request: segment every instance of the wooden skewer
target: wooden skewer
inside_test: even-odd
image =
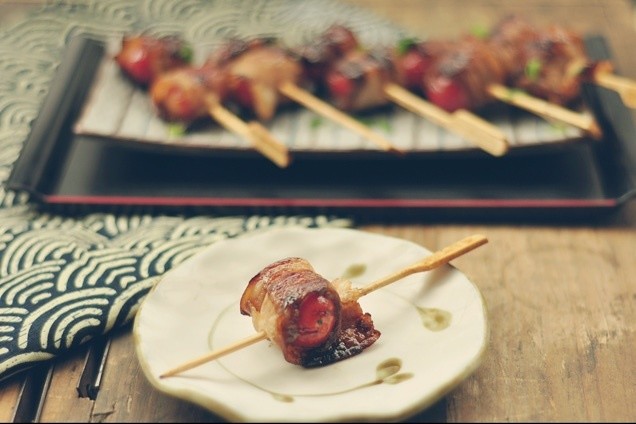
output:
[[[404,278],[412,274],[431,270],[443,265],[460,256],[488,242],[486,237],[482,235],[476,234],[460,240],[436,252],[422,260],[417,262],[390,275],[374,282],[358,290],[358,297],[361,297],[387,285]]]
[[[389,99],[408,110],[426,118],[439,126],[457,134],[494,156],[500,156],[508,152],[509,144],[505,136],[498,127],[465,110],[450,113],[436,106],[396,84],[390,83],[384,87],[384,92]]]
[[[636,108],[636,82],[620,76],[610,73],[599,73],[595,78],[595,82],[599,85],[617,92],[625,105],[631,108]]]
[[[389,99],[402,107],[428,119],[439,126],[450,129],[452,120],[450,113],[436,106],[396,84],[392,83],[387,83],[384,88],[384,93]]]
[[[625,105],[631,108],[636,108],[636,82],[624,77],[613,74],[614,68],[610,61],[601,61],[596,66],[594,70],[593,77],[594,82],[600,86],[617,92]]]
[[[355,294],[357,299],[387,285],[404,278],[412,274],[431,270],[445,264],[458,257],[488,242],[488,239],[482,235],[477,234],[465,238],[454,243],[413,264],[402,269],[394,273],[369,284],[361,289],[357,289]],[[239,350],[256,343],[267,339],[267,335],[261,331],[224,347],[213,351],[193,360],[187,362],[161,374],[158,378],[163,378],[170,377]]]
[[[509,143],[507,138],[502,132],[500,128],[472,113],[464,109],[454,111],[452,115],[457,133],[464,136],[464,138],[468,139],[472,138],[475,143],[479,145],[482,149],[495,156],[502,156],[508,152],[509,148]]]
[[[532,96],[520,90],[516,90],[496,84],[494,84],[488,87],[488,93],[495,98],[506,103],[511,104],[529,111],[548,119],[553,119],[573,126],[584,130],[597,139],[602,138],[602,133],[597,123],[593,117],[587,114],[578,113],[560,106]]]
[[[281,168],[287,167],[290,162],[290,157],[288,152],[286,146],[274,138],[267,129],[257,122],[253,122],[247,123],[242,120],[217,102],[208,102],[208,112],[214,119],[226,129],[243,137],[249,141],[254,148]]]
[[[350,129],[370,140],[385,151],[403,154],[404,152],[396,147],[388,140],[353,118],[301,88],[291,82],[286,82],[279,86],[279,91],[286,96],[309,109]]]

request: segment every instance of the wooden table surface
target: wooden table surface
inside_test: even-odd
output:
[[[473,233],[483,233],[490,243],[451,262],[482,290],[489,314],[490,337],[485,358],[476,372],[438,403],[414,417],[411,421],[461,422],[544,421],[614,421],[633,422],[636,418],[636,216],[636,205],[632,202],[601,222],[572,224],[484,223],[459,222],[445,223],[393,223],[366,225],[360,229],[408,239],[433,250]],[[199,407],[158,392],[145,379],[134,352],[131,331],[129,326],[45,365],[7,379],[0,384],[0,422],[201,422],[220,421],[215,415]],[[564,22],[581,31],[593,31],[605,35],[612,45],[618,67],[625,76],[636,77],[636,34],[631,3],[625,0],[484,0],[478,1],[446,0],[357,0],[352,2],[368,7],[419,35],[438,34],[451,37],[475,22],[490,23],[507,11],[519,12],[538,22]]]

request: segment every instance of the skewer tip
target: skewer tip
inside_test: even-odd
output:
[[[596,121],[597,120],[593,120],[587,129],[588,133],[596,140],[598,140],[602,139],[603,135],[603,133],[599,125]]]
[[[390,146],[384,151],[400,156],[405,156],[406,154],[406,152],[402,149],[398,148],[394,146]]]

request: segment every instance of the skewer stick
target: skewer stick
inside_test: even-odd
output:
[[[581,129],[587,132],[595,138],[599,140],[602,136],[600,128],[593,117],[590,115],[576,112],[560,106],[532,96],[520,90],[515,90],[496,84],[494,84],[488,87],[488,93],[497,99],[506,103],[511,104],[529,111],[548,119],[553,119],[573,126]]]
[[[388,276],[374,282],[358,290],[358,297],[361,297],[387,285],[404,278],[412,274],[431,270],[445,264],[454,259],[488,242],[485,236],[477,234],[465,238],[437,251],[424,259],[402,269]]]
[[[457,134],[494,156],[501,156],[507,152],[509,146],[506,138],[499,128],[465,110],[456,112],[452,114],[426,101],[400,86],[390,82],[384,88],[385,95],[392,101],[406,109],[428,119],[437,125]]]
[[[488,242],[487,238],[482,235],[476,234],[460,240],[405,268],[378,280],[356,291],[356,299],[368,294],[378,289],[415,273],[428,271],[443,265],[460,256]],[[194,359],[161,374],[158,378],[163,378],[170,377],[239,350],[261,341],[266,340],[267,336],[265,332],[261,331],[243,339]]]
[[[160,375],[159,378],[166,378],[183,372],[212,361],[229,354],[256,343],[267,339],[266,332],[260,331],[250,336],[197,358],[172,369]]]
[[[474,142],[479,145],[482,149],[495,156],[502,156],[508,152],[509,148],[509,144],[508,140],[499,127],[464,109],[456,110],[452,115],[456,131],[467,139],[474,139]]]
[[[247,123],[242,120],[217,102],[209,102],[208,111],[211,116],[219,123],[228,130],[241,136],[248,140],[254,148],[281,168],[287,167],[290,161],[290,158],[286,146],[277,140],[260,124],[256,122]]]
[[[403,153],[403,151],[394,146],[390,141],[371,130],[360,122],[327,103],[321,100],[305,90],[290,82],[286,82],[279,86],[279,91],[286,96],[309,109],[350,129],[365,137],[373,142],[383,150],[396,153]]]
[[[632,108],[636,108],[636,82],[624,77],[613,74],[613,68],[612,64],[606,61],[598,63],[597,68],[594,72],[593,79],[596,84],[603,87],[617,92],[626,106]]]
[[[631,108],[636,108],[636,82],[620,76],[610,73],[600,73],[595,78],[595,82],[599,85],[617,92],[625,105]]]
[[[393,83],[387,83],[384,88],[385,95],[391,100],[402,107],[428,119],[439,126],[450,129],[452,123],[452,119],[450,113],[434,105],[415,95],[409,91],[398,85]]]

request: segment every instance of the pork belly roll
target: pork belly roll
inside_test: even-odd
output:
[[[203,66],[199,68],[187,67],[172,70],[159,75],[150,86],[150,97],[160,116],[167,121],[180,122],[187,124],[209,116],[209,109],[212,104],[221,104],[227,99],[227,74],[214,67]]]
[[[349,112],[364,110],[386,105],[390,102],[384,94],[384,86],[391,81],[392,65],[388,57],[378,51],[371,51],[353,50],[334,62],[325,77],[326,88],[329,99],[337,108]]]
[[[251,316],[255,329],[266,333],[269,339],[280,347],[286,360],[292,364],[305,365],[312,363],[316,354],[331,348],[337,340],[340,328],[341,302],[337,291],[331,286],[330,282],[314,272],[313,268],[306,260],[299,258],[287,258],[269,265],[251,279],[241,299],[240,306],[242,314]]]
[[[363,313],[357,301],[353,300],[342,301],[341,296],[335,286],[314,271],[310,263],[303,258],[287,258],[275,262],[267,266],[251,279],[241,298],[240,310],[243,315],[251,316],[255,330],[264,332],[268,339],[280,347],[286,360],[290,363],[307,367],[322,366],[357,354],[377,340],[380,334],[374,327],[370,315]],[[352,299],[352,290],[347,281],[338,284],[343,293]]]
[[[304,70],[306,79],[313,81],[320,86],[315,89],[321,89],[320,85],[324,80],[327,71],[335,61],[349,52],[360,48],[359,43],[353,31],[345,26],[338,24],[334,24],[329,27],[313,41],[292,49],[292,53],[297,55]]]
[[[205,67],[215,67],[227,73],[227,91],[229,95],[228,100],[240,106],[243,110],[252,114],[262,121],[268,121],[273,118],[280,105],[290,103],[289,99],[279,93],[278,87],[287,81],[295,85],[300,85],[304,73],[302,67],[297,59],[279,45],[277,40],[266,38],[257,38],[248,40],[229,40],[218,51],[213,53],[205,62]]]
[[[424,94],[424,84],[426,76],[432,69],[437,59],[443,55],[445,51],[452,48],[452,41],[440,40],[433,40],[421,41],[411,38],[407,38],[399,41],[397,45],[388,49],[387,55],[393,64],[394,78],[395,82],[405,88],[419,94]]]

